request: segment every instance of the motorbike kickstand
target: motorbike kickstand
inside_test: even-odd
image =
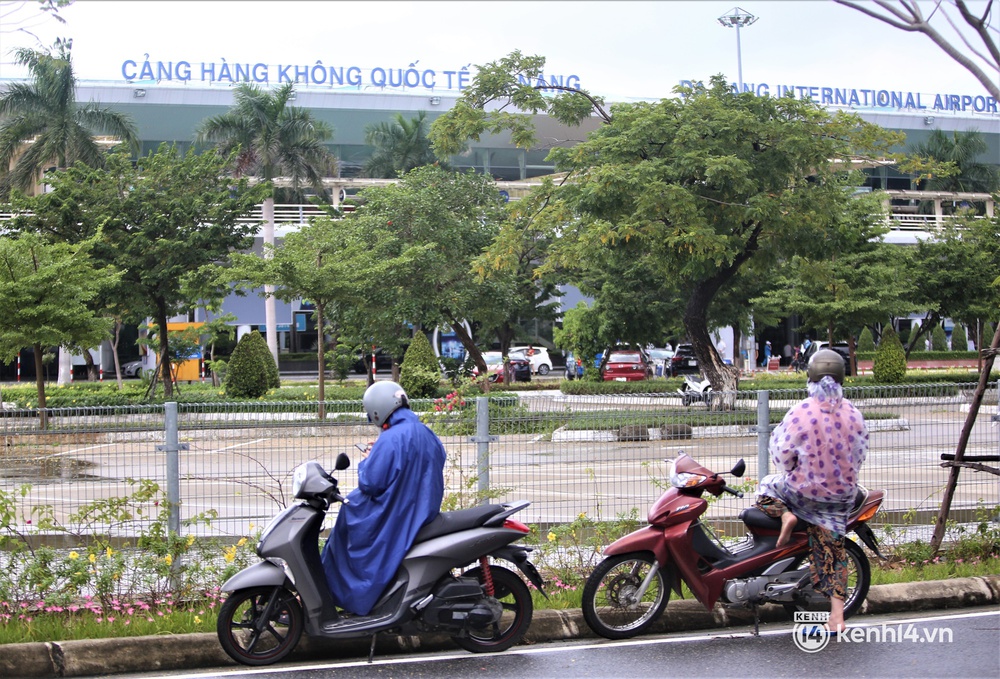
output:
[[[377,637],[377,633],[372,633],[371,638],[370,649],[368,657],[368,662],[369,664],[373,663],[373,658],[375,650]]]
[[[754,629],[753,636],[759,637],[759,612],[757,604],[753,604],[752,608],[754,619]]]

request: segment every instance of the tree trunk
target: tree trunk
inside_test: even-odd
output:
[[[85,348],[81,348],[86,368],[87,380],[91,382],[98,381],[98,370],[89,349]]]
[[[33,345],[36,379],[36,385],[38,398],[39,428],[46,431],[48,423],[48,416],[46,408],[45,379],[43,370],[42,347],[38,342]]]
[[[739,370],[732,366],[725,365],[718,353],[708,331],[706,309],[715,291],[710,286],[696,286],[690,297],[685,310],[683,321],[689,339],[703,375],[709,380],[716,395],[711,401],[710,408],[714,410],[732,410],[735,406],[735,393],[738,388],[739,378]]]
[[[169,348],[169,341],[167,327],[167,321],[166,308],[162,300],[157,300],[156,321],[159,331],[159,374],[163,383],[164,393],[164,399],[170,399],[173,395],[173,383],[170,371]]]
[[[278,362],[278,351],[276,321],[276,301],[274,295],[275,289],[273,285],[265,285],[265,320],[266,342],[277,366]],[[262,206],[262,214],[264,221],[263,231],[264,253],[265,260],[273,257],[274,236],[274,197],[267,197]]]
[[[118,346],[120,339],[120,332],[122,325],[121,321],[116,318],[113,326],[112,347],[112,351],[115,368],[117,387],[121,390],[124,388],[121,368],[118,352]]]
[[[318,416],[320,420],[324,420],[326,415],[325,406],[325,352],[324,309],[325,305],[317,302],[316,305],[317,329],[317,357],[319,374],[318,391]]]
[[[449,321],[453,330],[467,352],[474,362],[481,374],[486,374],[487,368],[485,361],[480,350],[475,344],[471,336],[460,322],[449,314]]]
[[[959,464],[963,461],[965,450],[978,414],[1000,344],[1000,326],[998,326],[991,343],[990,350],[980,353],[984,355],[983,365],[967,416],[956,447],[954,462]],[[930,545],[933,555],[940,550],[950,510],[951,503],[957,484],[960,466],[951,466],[949,476],[939,512],[936,520],[933,534]]]

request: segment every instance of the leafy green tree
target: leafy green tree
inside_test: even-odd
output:
[[[907,367],[905,353],[894,329],[889,325],[883,333],[875,353],[872,372],[874,381],[883,384],[900,384],[904,379]]]
[[[298,195],[304,183],[311,185],[317,193],[323,194],[322,179],[336,163],[324,143],[334,135],[332,129],[323,122],[315,119],[309,111],[289,105],[295,86],[290,82],[269,93],[253,83],[241,83],[234,90],[234,105],[224,114],[206,119],[197,128],[196,137],[199,142],[218,142],[218,151],[223,156],[236,159],[231,167],[237,177],[256,176],[267,184],[279,176],[291,178],[291,190]],[[278,361],[277,350],[276,310],[272,287],[265,286],[265,321],[268,346],[274,359]],[[274,245],[274,196],[272,192],[263,202],[263,242],[271,249]]]
[[[365,295],[364,313],[370,316],[364,329],[377,345],[385,347],[409,338],[408,326],[432,328],[442,324],[450,325],[482,374],[486,372],[485,360],[464,323],[496,318],[499,309],[507,309],[513,288],[508,278],[480,278],[472,263],[491,244],[507,214],[492,179],[481,175],[453,173],[434,166],[424,166],[406,173],[397,184],[365,189],[366,208],[349,214],[337,227],[350,231],[369,248],[368,258],[379,265],[364,270],[359,284]]]
[[[400,373],[400,384],[411,398],[426,398],[435,396],[440,384],[440,368],[436,357],[424,332],[417,331],[404,355]]]
[[[268,360],[273,367],[274,361],[263,338],[258,331],[254,330],[244,335],[239,341],[228,362],[225,386],[226,395],[235,398],[258,398],[264,395],[272,385]]]
[[[954,323],[951,339],[951,351],[964,352],[968,350],[968,339],[967,334],[962,324],[958,323]]]
[[[705,374],[718,391],[735,391],[739,373],[723,364],[709,336],[710,309],[720,292],[732,284],[745,264],[754,259],[760,266],[797,254],[822,255],[850,198],[841,168],[857,155],[884,155],[900,138],[845,112],[829,113],[811,101],[734,94],[721,75],[709,84],[677,89],[678,99],[613,105],[608,114],[601,100],[581,91],[564,91],[555,96],[544,96],[537,85],[545,60],[516,53],[482,67],[454,107],[432,123],[431,138],[438,154],[451,154],[482,134],[508,132],[519,147],[531,147],[534,141],[533,115],[544,112],[563,123],[576,123],[594,112],[605,124],[572,148],[554,148],[548,157],[568,176],[553,199],[563,203],[562,210],[552,210],[549,227],[561,237],[545,266],[571,269],[602,258],[608,249],[622,249],[645,260],[652,287],[678,290],[684,302],[683,325]]]
[[[273,286],[277,298],[286,301],[305,299],[314,304],[318,334],[317,351],[317,366],[319,373],[320,418],[325,417],[325,365],[327,328],[331,321],[342,319],[342,309],[362,303],[358,281],[370,258],[368,243],[353,236],[353,232],[327,217],[316,219],[296,232],[289,233],[270,258],[266,258],[263,263],[256,256],[244,254],[234,255],[234,267],[225,274],[230,279],[252,287],[259,287],[266,283]],[[335,333],[333,350],[336,354],[338,339]]]
[[[27,191],[33,188],[44,170],[53,165],[58,169],[64,169],[79,161],[96,168],[104,165],[106,154],[94,135],[106,134],[116,138],[131,151],[138,152],[139,146],[136,126],[128,116],[92,102],[80,107],[76,100],[76,80],[71,59],[72,40],[58,40],[52,49],[40,51],[20,47],[14,53],[15,63],[26,66],[31,74],[31,82],[11,82],[0,97],[0,195],[6,196],[12,187]]]
[[[545,229],[543,221],[536,218],[539,212],[547,209],[547,192],[538,191],[511,205],[506,228],[501,229],[483,253],[472,261],[472,269],[483,280],[489,280],[508,289],[508,294],[492,310],[493,314],[481,314],[477,318],[486,336],[495,335],[499,342],[502,355],[506,354],[520,331],[518,320],[527,318],[556,321],[559,310],[558,299],[561,295],[558,285],[560,278],[555,272],[543,276],[538,268],[545,260],[554,241],[554,235]],[[509,375],[504,378],[509,383]]]
[[[582,300],[573,308],[567,310],[564,314],[562,326],[553,329],[554,340],[557,346],[573,353],[581,361],[586,369],[593,366],[593,359],[612,343],[613,339],[609,340],[607,336],[602,336],[600,324],[601,319],[599,312],[588,307]]]
[[[42,358],[45,348],[52,346],[94,346],[106,338],[111,322],[97,314],[87,303],[100,293],[100,287],[114,281],[120,274],[109,267],[96,266],[88,253],[90,243],[71,244],[47,242],[36,234],[26,233],[14,237],[6,236],[0,238],[0,318],[0,359],[6,362],[14,359],[22,348],[30,346],[34,352],[38,407],[44,410],[46,403]],[[47,425],[43,410],[42,426]]]
[[[78,219],[78,234],[96,233],[99,226],[102,234],[92,252],[101,263],[115,264],[122,273],[120,289],[128,294],[129,306],[137,316],[150,317],[157,326],[166,327],[168,318],[193,308],[199,302],[188,297],[186,276],[209,264],[226,266],[233,251],[250,249],[254,226],[239,221],[252,211],[267,187],[250,187],[247,178],[236,180],[225,176],[230,160],[213,154],[180,153],[164,144],[155,152],[134,162],[124,153],[112,153],[105,169],[94,169],[78,164],[51,177],[51,192],[26,203],[25,208],[37,204],[40,209],[33,214],[20,216],[14,223],[26,229],[67,226],[59,220],[37,222],[37,218],[50,214],[56,205],[72,205]],[[161,381],[167,397],[173,396],[168,362],[162,359],[169,354],[168,337],[160,336]],[[225,287],[220,282],[213,296],[221,296]]]
[[[881,197],[877,194],[860,195],[843,210],[844,227],[831,233],[832,252],[824,259],[794,256],[783,269],[775,287],[763,296],[761,306],[799,314],[805,327],[825,331],[827,341],[847,340],[853,366],[856,370],[856,350],[853,337],[864,327],[885,322],[890,318],[912,312],[911,288],[898,276],[907,255],[899,246],[883,242],[879,239],[887,231],[881,209]]]
[[[921,240],[913,250],[906,276],[915,288],[913,300],[916,307],[929,310],[920,325],[920,334],[927,333],[944,319],[949,317],[970,327],[982,327],[988,320],[996,320],[1000,314],[1000,286],[995,285],[996,273],[1000,268],[1000,240],[996,236],[1000,223],[1000,212],[989,218],[978,218],[968,215],[951,216],[932,238]]]
[[[364,166],[365,176],[376,178],[396,178],[417,167],[437,163],[438,159],[433,150],[427,136],[428,124],[425,111],[419,111],[416,117],[407,119],[400,113],[395,113],[390,122],[371,123],[365,127],[365,142],[374,147],[373,153]]]

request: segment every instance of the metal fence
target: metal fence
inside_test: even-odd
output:
[[[29,533],[33,507],[48,506],[61,525],[79,524],[79,508],[133,494],[140,479],[159,483],[162,493],[114,524],[91,527],[128,536],[164,506],[176,506],[186,533],[228,536],[248,535],[290,501],[291,472],[298,464],[315,458],[331,470],[338,451],[359,459],[354,444],[372,440],[376,430],[365,422],[360,402],[326,402],[326,418],[319,420],[316,403],[170,404],[166,406],[49,409],[47,429],[40,429],[38,413],[24,410],[0,410],[0,490],[14,496],[27,484],[15,524]],[[800,390],[732,393],[735,410],[711,413],[704,403],[684,407],[678,395],[567,396],[557,391],[503,394],[439,409],[430,401],[414,402],[414,408],[440,435],[449,454],[446,476],[448,497],[460,504],[473,504],[484,490],[497,499],[526,499],[533,504],[518,517],[533,524],[568,523],[581,514],[604,520],[635,510],[640,521],[665,486],[666,460],[682,450],[715,471],[726,472],[742,457],[747,463],[746,479],[759,479],[764,470],[767,431],[804,392]],[[888,491],[883,523],[926,523],[937,511],[949,471],[941,467],[940,454],[953,452],[967,415],[974,384],[845,389],[847,397],[866,415],[872,445],[860,477],[863,485]],[[953,504],[956,518],[969,521],[978,507],[994,508],[1000,501],[1000,477],[963,468]],[[967,455],[1000,454],[1000,428],[996,425],[998,385],[991,385],[968,443]],[[743,500],[727,496],[714,502],[709,515],[724,532],[737,531],[736,515],[752,502],[752,491]],[[353,467],[339,475],[343,490],[357,485]],[[198,516],[212,516],[211,522],[186,525]]]

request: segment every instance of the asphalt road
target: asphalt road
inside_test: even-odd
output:
[[[322,663],[283,664],[273,668],[222,668],[197,672],[154,673],[113,675],[122,679],[248,677],[271,679],[314,679],[329,677],[414,679],[428,677],[466,678],[492,677],[559,678],[580,677],[608,678],[656,676],[709,677],[809,677],[818,678],[869,677],[892,678],[931,677],[971,678],[1000,676],[1000,610],[993,606],[950,612],[937,611],[864,617],[851,621],[859,636],[863,630],[866,640],[830,640],[825,647],[809,654],[794,644],[792,623],[762,624],[760,638],[752,638],[751,628],[734,628],[706,633],[677,633],[645,636],[626,641],[588,640],[521,646],[497,655],[474,655],[461,651],[377,657],[371,665],[364,659]]]

